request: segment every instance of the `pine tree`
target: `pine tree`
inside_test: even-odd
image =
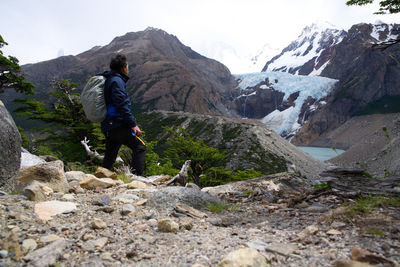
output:
[[[380,6],[380,7],[379,11],[375,12],[375,14],[388,14],[386,13],[392,14],[399,13],[400,11],[400,0],[384,0],[379,2]],[[373,3],[373,0],[350,0],[345,3],[348,5],[358,5],[360,6],[369,4]]]
[[[12,88],[16,91],[21,93],[28,94],[34,94],[33,88],[35,88],[35,85],[31,83],[26,81],[24,76],[21,72],[21,67],[20,67],[18,59],[13,56],[5,57],[1,49],[4,45],[8,45],[4,40],[0,34],[0,93],[4,93],[5,89]]]
[[[76,89],[76,84],[67,80],[56,80],[52,82],[53,91],[49,91],[49,98],[53,97],[55,100],[50,107],[39,101],[31,99],[17,99],[13,101],[23,105],[14,111],[20,116],[27,116],[29,120],[35,120],[45,122],[49,127],[40,129],[41,133],[45,137],[37,140],[38,152],[42,154],[52,154],[67,162],[71,162],[75,161],[82,162],[87,158],[86,152],[80,142],[87,136],[93,149],[100,149],[104,137],[100,132],[99,125],[91,122],[87,118],[84,113],[82,105],[79,99],[79,94],[74,92]]]

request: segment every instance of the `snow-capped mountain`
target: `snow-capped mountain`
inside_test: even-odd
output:
[[[269,44],[265,44],[262,48],[257,51],[250,59],[250,63],[248,67],[249,73],[257,72],[261,71],[264,66],[265,66],[265,62],[269,61],[271,59],[276,55],[279,53],[280,49],[273,47]]]
[[[332,57],[331,53],[334,46],[341,42],[346,35],[346,31],[339,29],[328,23],[315,23],[310,26],[304,28],[298,39],[294,41],[279,54],[266,63],[262,71],[278,71],[301,75],[319,75],[327,65]]]
[[[235,100],[235,105],[240,113],[245,117],[257,118],[270,127],[277,133],[285,138],[290,139],[317,108],[325,104],[324,99],[332,89],[337,80],[322,77],[312,76],[302,76],[279,72],[262,72],[260,73],[255,73],[235,75],[239,84],[239,94]]]

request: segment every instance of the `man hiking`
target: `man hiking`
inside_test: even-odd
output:
[[[128,146],[132,151],[132,161],[131,165],[134,170],[132,171],[137,175],[143,175],[144,160],[146,152],[146,144],[140,139],[141,131],[137,125],[136,121],[131,112],[131,102],[126,87],[126,83],[128,80],[129,68],[126,56],[119,54],[111,59],[110,66],[111,70],[103,73],[103,76],[106,78],[104,92],[105,100],[107,108],[107,115],[105,119],[101,124],[101,130],[104,134],[106,138],[106,150],[102,166],[110,170],[114,170],[112,166],[116,159],[119,150],[122,144]]]

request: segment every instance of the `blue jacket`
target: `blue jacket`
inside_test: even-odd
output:
[[[136,120],[133,116],[131,112],[131,103],[126,87],[126,82],[128,81],[129,77],[121,73],[118,73],[114,71],[108,71],[101,74],[106,78],[104,91],[106,106],[107,104],[107,115],[105,120],[101,124],[101,130],[103,133],[115,128],[124,127],[131,128],[136,126]]]

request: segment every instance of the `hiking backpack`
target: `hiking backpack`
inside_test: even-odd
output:
[[[80,99],[82,103],[85,114],[90,121],[95,122],[102,122],[106,117],[107,113],[107,109],[105,101],[104,92],[105,82],[106,78],[101,75],[97,75],[90,78],[86,84],[80,96]]]

